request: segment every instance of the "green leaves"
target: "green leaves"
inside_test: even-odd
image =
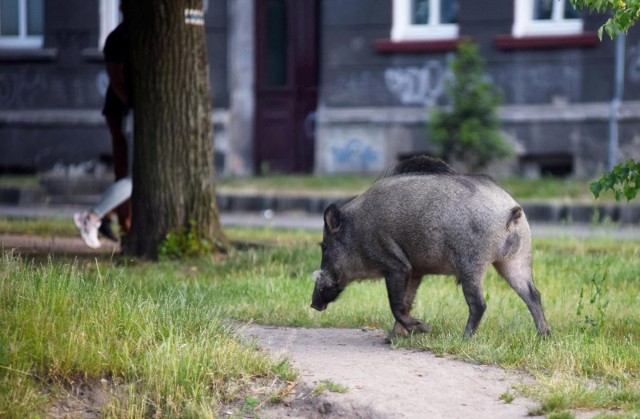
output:
[[[630,159],[623,163],[616,165],[611,171],[604,174],[597,180],[590,184],[590,190],[596,199],[604,192],[609,190],[613,192],[616,201],[620,201],[623,197],[630,201],[635,198],[640,188],[640,162]]]
[[[464,161],[470,171],[475,171],[488,165],[492,160],[512,155],[511,145],[500,135],[497,108],[501,102],[502,95],[486,77],[484,73],[484,61],[475,44],[466,41],[459,44],[456,58],[449,63],[455,79],[446,83],[446,89],[453,103],[452,109],[434,108],[431,113],[429,127],[431,141],[440,148],[440,155],[446,160],[455,160]]]
[[[610,10],[612,16],[599,28],[598,35],[601,40],[604,30],[608,34],[611,39],[615,38],[619,33],[626,33],[631,26],[640,18],[640,1],[636,0],[570,0],[572,6],[577,9],[585,8],[594,12],[604,13]]]
[[[176,231],[170,232],[166,235],[165,239],[161,242],[158,248],[158,255],[161,260],[177,259],[192,258],[202,256],[211,253],[215,246],[201,235],[194,220],[189,221],[189,228],[182,228]],[[216,243],[219,249],[222,249],[222,243]]]

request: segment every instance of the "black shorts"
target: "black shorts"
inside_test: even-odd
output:
[[[123,116],[127,114],[130,108],[124,104],[113,91],[111,88],[108,88],[106,94],[105,100],[102,112],[103,116]]]

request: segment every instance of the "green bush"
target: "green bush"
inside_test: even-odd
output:
[[[469,171],[476,171],[485,167],[494,160],[513,155],[513,148],[502,136],[499,129],[500,124],[497,115],[497,108],[501,102],[501,95],[484,75],[484,61],[479,53],[477,45],[465,40],[459,44],[456,57],[450,65],[454,78],[446,83],[446,90],[452,101],[452,108],[433,108],[430,117],[430,137],[433,144],[439,147],[441,157],[448,161],[460,161],[465,163]]]
[[[636,162],[635,160],[630,159],[623,163],[616,165],[611,171],[604,174],[597,180],[590,184],[590,189],[596,199],[604,192],[608,190],[613,192],[616,200],[620,201],[624,195],[628,202],[635,198],[640,187],[640,161]]]
[[[201,237],[196,226],[195,221],[191,220],[189,224],[189,228],[184,228],[168,233],[165,239],[160,244],[158,250],[160,260],[176,259],[191,258],[202,256],[211,253],[214,247],[209,241]]]

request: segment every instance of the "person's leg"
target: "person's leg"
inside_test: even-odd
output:
[[[98,202],[91,208],[91,212],[100,219],[106,215],[110,211],[127,200],[131,196],[132,188],[131,177],[125,177],[112,184],[103,194]]]
[[[131,225],[131,198],[127,199],[121,204],[117,207],[115,211],[117,215],[121,234],[125,235],[129,232]]]
[[[106,115],[105,119],[111,135],[112,141],[113,162],[115,178],[117,180],[121,179],[129,175],[128,170],[128,154],[127,139],[123,131],[124,114],[119,115]]]
[[[126,135],[124,134],[125,124],[127,118],[125,113],[114,115],[106,115],[105,118],[111,134],[113,154],[113,160],[115,179],[118,180],[130,175],[130,162],[129,149]],[[129,231],[131,220],[131,205],[130,200],[126,200],[115,209],[118,219],[121,232],[125,234]]]
[[[117,215],[116,211],[110,211],[102,220],[99,229],[99,233],[104,237],[112,241],[117,242],[119,241],[119,236],[115,232],[112,227],[113,221],[113,217]]]
[[[101,246],[98,236],[98,230],[101,224],[101,219],[110,211],[125,201],[130,197],[132,189],[132,183],[130,177],[125,177],[111,185],[103,194],[98,202],[89,211],[74,214],[73,219],[75,224],[79,230],[82,238],[89,247],[98,248]]]

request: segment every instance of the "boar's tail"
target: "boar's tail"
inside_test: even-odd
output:
[[[395,176],[406,175],[446,174],[454,174],[455,172],[450,166],[440,159],[424,155],[420,156],[417,156],[401,161],[397,165],[382,176],[383,178]]]
[[[523,214],[523,210],[520,206],[516,206],[511,209],[510,213],[509,218],[506,225],[506,230],[510,230],[511,226],[516,223],[521,218]]]

